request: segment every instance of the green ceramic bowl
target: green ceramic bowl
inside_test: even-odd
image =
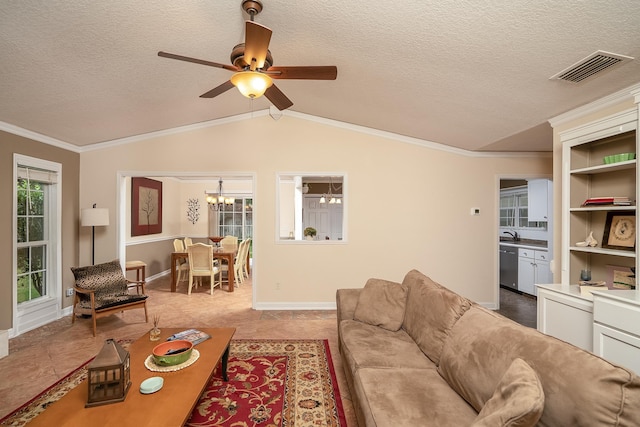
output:
[[[175,340],[165,342],[158,345],[153,349],[153,358],[155,363],[159,366],[171,366],[181,364],[188,360],[192,353],[193,345],[189,340]]]

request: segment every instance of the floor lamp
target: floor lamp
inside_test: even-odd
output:
[[[92,265],[95,265],[95,226],[105,226],[109,225],[109,210],[106,208],[96,208],[96,204],[94,203],[92,208],[82,209],[81,214],[81,226],[92,226]]]

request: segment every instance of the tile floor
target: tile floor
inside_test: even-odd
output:
[[[251,309],[252,289],[250,279],[232,293],[217,288],[212,296],[208,293],[209,287],[196,288],[190,296],[186,295],[186,283],[181,283],[176,293],[170,293],[170,276],[164,276],[147,284],[149,317],[160,314],[160,327],[181,327],[218,326],[237,327],[235,338],[301,338],[328,339],[348,425],[357,426],[338,350],[335,311],[261,311]],[[98,337],[92,336],[90,319],[79,319],[72,325],[69,316],[9,340],[9,355],[0,361],[0,419],[91,358],[101,349],[105,339],[137,339],[149,330],[151,324],[145,323],[142,310],[131,310],[123,313],[98,320]],[[501,289],[501,308],[500,313],[527,326],[535,327],[536,299]]]
[[[232,293],[216,288],[213,296],[209,294],[209,286],[194,289],[191,296],[186,295],[186,284],[182,281],[176,293],[170,293],[170,276],[164,276],[147,284],[149,319],[155,314],[160,314],[160,327],[236,327],[235,338],[328,339],[348,426],[357,426],[338,350],[336,316],[336,311],[259,311],[251,309],[252,291],[250,279]],[[150,330],[150,323],[145,323],[143,310],[131,310],[120,314],[98,319],[98,336],[93,338],[90,319],[78,319],[72,326],[70,315],[47,325],[9,340],[9,356],[0,359],[0,419],[91,358],[100,350],[106,338],[125,339],[137,339]]]

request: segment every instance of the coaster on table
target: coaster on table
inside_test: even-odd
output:
[[[171,372],[180,370],[185,368],[193,364],[198,359],[200,354],[198,350],[193,349],[192,353],[188,360],[180,364],[169,366],[162,366],[158,365],[154,362],[153,355],[149,355],[145,361],[145,367],[151,371],[158,372]]]

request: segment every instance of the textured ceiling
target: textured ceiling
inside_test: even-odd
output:
[[[255,20],[273,30],[270,48],[276,65],[337,65],[339,77],[334,81],[277,80],[278,87],[294,102],[294,111],[471,150],[524,151],[551,151],[551,132],[547,119],[640,82],[640,6],[637,0],[414,0],[392,1],[327,0],[315,3],[310,1],[264,0],[264,10]],[[160,50],[228,64],[232,46],[243,41],[244,15],[240,0],[161,0],[96,2],[83,0],[0,1],[0,122],[80,146],[152,132],[268,108],[265,97],[251,102],[233,89],[214,99],[202,99],[198,96],[230,78],[230,71],[157,57]],[[597,50],[627,55],[636,59],[577,85],[548,78]]]

